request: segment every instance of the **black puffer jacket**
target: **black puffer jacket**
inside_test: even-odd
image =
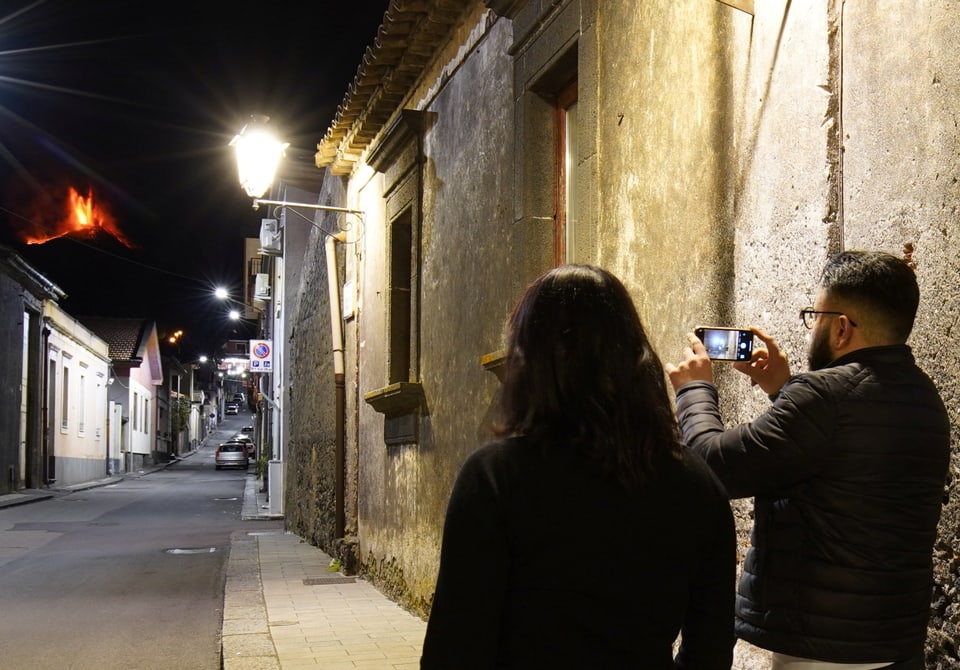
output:
[[[678,389],[678,415],[686,443],[708,461],[733,498],[754,497],[755,517],[752,538],[737,591],[737,636],[761,648],[796,656],[835,662],[877,662],[902,660],[922,652],[929,614],[932,582],[932,555],[949,459],[949,424],[944,406],[932,381],[917,367],[907,345],[856,350],[824,369],[796,376],[785,385],[769,410],[751,423],[725,431],[720,418],[715,386],[700,381]]]

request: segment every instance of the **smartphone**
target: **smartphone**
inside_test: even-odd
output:
[[[748,329],[720,327],[711,327],[697,326],[694,331],[695,335],[702,341],[706,349],[708,357],[713,360],[722,361],[749,361],[752,355],[754,335],[752,331]]]

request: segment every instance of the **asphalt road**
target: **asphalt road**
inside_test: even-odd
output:
[[[214,470],[214,446],[251,421],[247,413],[227,419],[198,452],[165,469],[98,488],[84,490],[43,501],[0,510],[0,669],[108,669],[112,668],[218,670],[226,562],[231,532],[238,529],[256,530],[277,523],[239,520],[247,471]]]

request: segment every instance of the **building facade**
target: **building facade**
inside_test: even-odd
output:
[[[203,369],[209,361],[182,363],[174,357],[162,356],[161,360],[165,383],[157,387],[156,406],[156,444],[154,459],[158,462],[166,462],[196,449],[210,431],[210,416],[216,409],[208,390],[202,382],[209,379],[210,368]]]
[[[41,488],[47,486],[55,475],[51,471],[49,423],[46,408],[46,348],[51,331],[43,318],[46,303],[64,298],[63,291],[9,248],[0,246],[0,361],[0,449],[0,494],[12,493],[25,488]]]
[[[317,151],[317,166],[328,172],[317,201],[363,211],[355,221],[339,213],[317,214],[318,226],[341,231],[331,253],[324,234],[311,232],[298,287],[286,286],[287,307],[295,300],[285,364],[295,371],[287,412],[285,513],[288,525],[420,613],[429,611],[447,497],[460,463],[487,438],[495,410],[503,324],[526,283],[550,267],[565,262],[600,264],[618,275],[631,292],[652,340],[665,361],[679,358],[684,334],[700,323],[759,326],[776,337],[797,369],[805,358],[805,332],[796,314],[811,302],[818,273],[829,254],[845,249],[879,249],[909,256],[915,263],[923,297],[911,345],[947,401],[957,440],[960,356],[951,339],[960,315],[957,293],[960,192],[960,71],[960,34],[950,0],[913,3],[774,0],[770,2],[587,0],[391,0],[378,35]],[[937,579],[927,652],[941,668],[960,662],[950,631],[960,628],[958,498],[950,481],[934,558]],[[728,422],[748,421],[768,402],[731,371],[717,371]],[[571,552],[581,551],[586,562],[604,559],[589,529],[571,529]],[[339,311],[345,369],[334,370],[337,335],[326,319]],[[751,523],[740,509],[742,531]],[[339,295],[328,289],[336,276]]]
[[[109,458],[111,474],[134,471],[145,465],[153,464],[156,458],[158,389],[164,382],[156,323],[150,320],[137,318],[122,318],[80,317],[83,324],[109,344],[112,382],[108,387],[108,414],[110,418],[110,441]]]
[[[2,247],[0,254],[0,336],[3,340],[4,373],[7,377],[0,406],[0,430],[3,434],[0,459],[3,475],[0,482],[0,492],[12,492],[22,489],[69,485],[102,478],[109,472],[110,448],[108,389],[112,379],[108,344],[58,305],[65,293],[11,250]]]
[[[106,342],[61,309],[49,299],[44,306],[45,322],[49,330],[46,349],[46,410],[48,418],[49,452],[51,466],[48,476],[48,483],[63,486],[101,479],[107,476],[110,446],[108,427],[108,390],[111,383],[109,347]]]

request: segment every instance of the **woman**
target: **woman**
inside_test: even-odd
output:
[[[661,363],[650,345],[629,294],[619,280],[604,270],[589,266],[563,266],[544,274],[527,289],[509,320],[505,379],[501,399],[502,420],[495,430],[498,439],[468,456],[454,484],[445,522],[438,578],[420,668],[558,668],[729,669],[732,660],[735,545],[733,522],[726,494],[703,463],[681,446]],[[683,638],[675,659],[673,649],[679,633]]]

